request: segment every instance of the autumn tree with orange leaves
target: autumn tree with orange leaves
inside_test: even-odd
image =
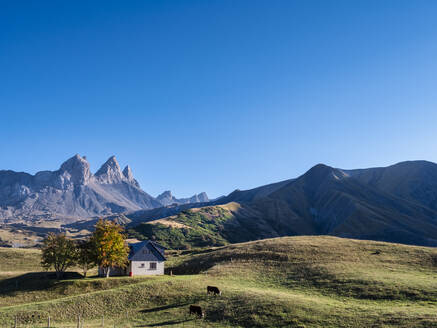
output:
[[[116,267],[125,268],[128,262],[129,247],[127,245],[125,241],[124,230],[121,226],[114,222],[106,220],[100,219],[96,224],[94,232],[91,238],[91,241],[96,254],[95,255],[98,264],[103,270],[106,277],[109,277],[111,268]]]

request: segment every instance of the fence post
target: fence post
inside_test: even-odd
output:
[[[51,320],[50,315],[48,315],[48,328],[50,328]]]
[[[80,325],[80,320],[81,322],[80,317],[80,313],[77,318],[77,328],[81,328]]]
[[[17,328],[17,323],[18,319],[17,321],[17,315],[15,315],[14,328]]]

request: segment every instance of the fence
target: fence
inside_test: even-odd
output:
[[[157,327],[170,325],[172,327],[216,327],[218,326],[223,327],[223,321],[221,324],[209,322],[203,319],[187,315],[183,318],[172,321],[166,320],[160,324],[154,323],[146,323],[140,319],[122,318],[114,319],[103,315],[99,318],[84,318],[83,316],[79,315],[67,319],[57,320],[48,314],[42,315],[38,316],[38,318],[18,315],[8,319],[0,318],[0,328],[123,328],[146,327]]]
[[[130,322],[129,318],[124,319],[124,318],[119,319],[107,318],[103,315],[98,319],[83,318],[80,314],[70,319],[57,320],[48,314],[47,315],[29,316],[16,315],[9,319],[1,319],[0,328],[125,328],[134,326],[135,322]]]

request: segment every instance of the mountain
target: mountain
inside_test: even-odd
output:
[[[416,202],[432,209],[437,210],[437,164],[426,161],[406,161],[388,167],[356,170],[345,170],[346,173],[352,176],[360,182],[378,189],[395,195],[401,198]]]
[[[115,157],[110,157],[95,174],[91,173],[89,164],[85,157],[76,155],[63,163],[57,171],[42,171],[33,175],[26,173],[7,170],[0,171],[0,222],[31,221],[37,219],[49,220],[54,219],[59,219],[63,222],[71,222],[83,218],[157,208],[168,205],[143,191],[133,175],[131,168],[127,165],[122,171]],[[188,203],[207,199],[206,195],[200,194],[187,199],[183,199],[180,203]]]
[[[121,169],[115,157],[111,157],[93,174],[85,157],[76,155],[63,163],[57,171],[41,171],[34,175],[11,171],[0,171],[0,229],[9,229],[7,233],[26,230],[26,224],[30,222],[32,226],[31,231],[41,237],[43,233],[61,227],[50,223],[56,221],[62,224],[61,228],[74,233],[90,229],[96,217],[103,216],[118,220],[128,225],[131,234],[139,238],[154,238],[174,247],[217,245],[274,237],[300,235],[329,235],[431,246],[437,246],[437,164],[425,161],[413,161],[403,162],[387,167],[346,170],[318,164],[299,177],[247,190],[236,190],[228,195],[211,201],[204,192],[188,198],[177,198],[168,190],[155,198],[143,191],[129,166]]]
[[[174,205],[178,205],[194,203],[201,203],[208,202],[209,200],[207,194],[204,192],[201,193],[193,196],[189,198],[184,198],[178,199],[172,195],[171,191],[165,191],[156,198],[161,204],[165,206]]]
[[[437,246],[437,164],[423,161],[401,162],[385,168],[376,168],[356,170],[345,170],[334,168],[321,164],[315,166],[300,177],[244,191],[236,190],[227,196],[200,208],[194,208],[133,228],[132,233],[149,237],[160,237],[169,245],[174,238],[176,247],[195,246],[202,246],[206,240],[215,245],[272,237],[298,235],[331,235],[354,238],[378,240],[420,245]],[[183,239],[178,234],[177,229],[183,230]]]

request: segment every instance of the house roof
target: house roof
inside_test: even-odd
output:
[[[129,244],[130,249],[129,258],[127,259],[132,260],[135,255],[142,249],[145,247],[154,249],[156,252],[155,257],[157,258],[152,258],[149,260],[155,260],[166,261],[166,259],[164,255],[164,251],[166,248],[161,245],[157,243],[152,241],[146,240],[147,241],[142,241],[137,243],[133,243]]]

